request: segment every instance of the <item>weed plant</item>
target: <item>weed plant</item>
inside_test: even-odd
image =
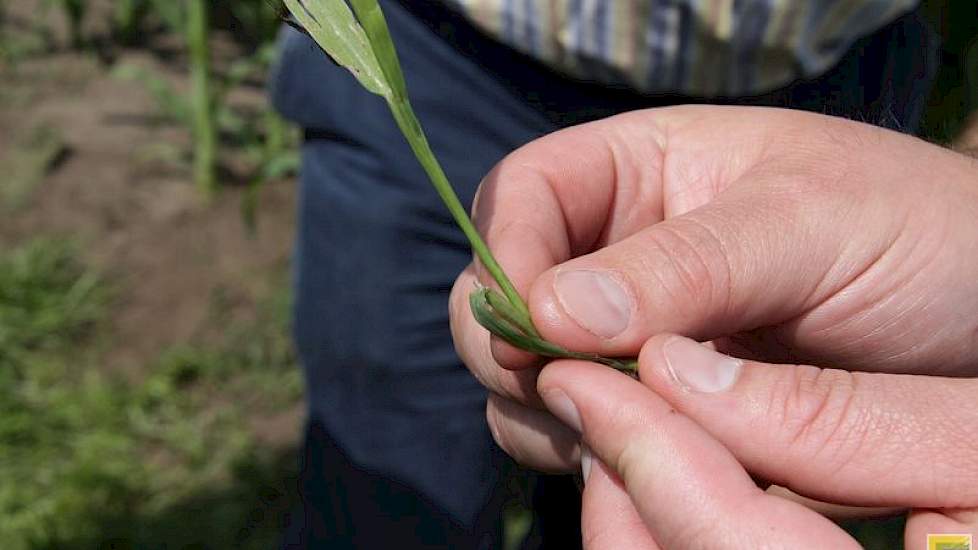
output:
[[[247,420],[256,410],[273,411],[294,406],[301,397],[301,380],[295,367],[287,327],[288,294],[279,293],[259,308],[259,314],[249,321],[227,324],[227,337],[215,344],[182,346],[165,352],[139,381],[112,375],[99,368],[98,334],[111,309],[113,292],[106,279],[79,261],[76,248],[60,240],[40,239],[0,254],[0,539],[5,550],[35,550],[55,548],[268,548],[279,540],[278,523],[290,504],[279,477],[292,469],[290,451],[277,458],[256,447]]]

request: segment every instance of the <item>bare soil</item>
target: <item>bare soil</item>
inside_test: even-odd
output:
[[[189,148],[188,130],[161,120],[159,106],[142,82],[113,77],[113,69],[92,53],[78,53],[64,49],[31,56],[15,64],[0,65],[0,172],[12,162],[39,129],[56,132],[62,144],[59,154],[50,159],[22,205],[0,205],[0,247],[6,248],[37,235],[58,235],[78,241],[86,258],[112,279],[116,290],[104,353],[104,368],[138,380],[143,370],[165,349],[176,344],[220,336],[211,319],[213,301],[219,298],[232,315],[247,315],[274,284],[284,284],[289,261],[294,224],[294,184],[287,180],[266,185],[260,192],[257,231],[248,232],[241,213],[242,186],[226,185],[209,204],[192,185],[186,154]],[[147,51],[115,51],[114,65],[141,66],[165,77],[178,88],[185,87],[185,76]],[[300,412],[298,407],[283,416],[256,422],[256,428],[275,444],[291,444],[297,438]],[[263,102],[263,89],[256,87],[235,93],[242,101]],[[7,175],[0,173],[0,188]]]

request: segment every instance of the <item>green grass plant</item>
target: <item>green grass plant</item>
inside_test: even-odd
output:
[[[47,125],[38,125],[28,131],[26,136],[15,139],[11,147],[4,153],[0,153],[0,174],[4,174],[3,185],[0,185],[0,212],[10,212],[18,210],[26,205],[52,169],[67,152],[68,148],[63,135],[58,129]]]
[[[211,198],[216,191],[217,145],[217,124],[215,118],[211,82],[209,35],[209,0],[189,0],[187,5],[186,40],[189,56],[191,79],[191,101],[193,122],[192,126],[194,139],[193,166],[194,182],[205,197]]]
[[[152,96],[162,117],[189,129],[193,135],[191,157],[194,179],[204,197],[212,197],[218,190],[217,174],[227,154],[238,154],[247,169],[241,174],[246,178],[247,190],[242,199],[242,212],[246,223],[252,229],[256,223],[258,191],[267,183],[297,173],[299,162],[297,147],[299,133],[266,103],[255,109],[245,109],[231,103],[229,99],[233,92],[266,74],[275,59],[275,44],[267,43],[248,55],[234,61],[221,71],[212,70],[206,51],[196,51],[201,61],[192,65],[190,93],[179,90],[164,76],[146,68],[128,64],[120,64],[112,71],[115,77],[126,80],[140,82]]]
[[[278,543],[280,518],[290,504],[280,477],[293,469],[293,451],[271,452],[257,447],[249,422],[256,412],[289,409],[301,400],[301,378],[293,357],[288,331],[288,294],[283,287],[260,305],[254,318],[224,323],[224,336],[217,342],[188,344],[168,350],[135,378],[100,369],[99,342],[116,293],[107,279],[81,262],[78,247],[61,239],[36,239],[0,254],[0,539],[5,550],[37,550],[61,548],[268,548]]]
[[[295,19],[337,63],[349,69],[367,90],[384,98],[388,104],[396,122],[456,223],[466,236],[475,254],[500,288],[501,293],[491,288],[480,288],[471,295],[470,303],[476,320],[492,333],[519,348],[549,357],[586,358],[626,372],[637,372],[637,362],[631,359],[604,358],[596,355],[574,353],[542,339],[532,322],[527,306],[479,234],[442,169],[412,108],[394,45],[381,9],[376,0],[285,0],[286,5]]]

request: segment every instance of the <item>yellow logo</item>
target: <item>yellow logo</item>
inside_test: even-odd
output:
[[[968,534],[927,534],[927,550],[972,550],[972,535]]]

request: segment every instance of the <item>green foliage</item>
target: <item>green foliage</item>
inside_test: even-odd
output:
[[[37,239],[0,257],[0,365],[5,373],[12,367],[17,368],[23,357],[33,353],[54,352],[65,349],[101,318],[107,301],[107,291],[98,275],[83,268],[76,259],[73,245],[62,240],[50,239]]]
[[[163,354],[143,380],[135,381],[96,369],[97,352],[87,352],[111,301],[106,280],[79,262],[76,248],[59,240],[39,239],[0,256],[0,539],[5,549],[96,548],[111,540],[116,548],[265,548],[274,544],[279,534],[273,520],[254,522],[254,508],[269,479],[267,460],[253,444],[244,414],[256,406],[265,411],[294,405],[301,395],[301,383],[289,343],[287,325],[288,298],[284,290],[262,305],[256,319],[228,324],[226,338],[215,344],[180,347]],[[206,508],[200,499],[222,504],[211,512],[186,513],[188,502]]]
[[[280,16],[280,3],[269,0],[235,0],[226,4],[236,21],[236,25],[240,26],[245,35],[258,43],[263,44],[271,43],[275,38],[281,21]]]
[[[391,97],[392,89],[367,38],[366,33],[354,16],[345,0],[328,0],[320,1],[298,0],[285,0],[286,5],[296,19],[337,63],[349,69],[365,88],[371,92],[386,98]]]
[[[68,149],[62,134],[58,129],[45,125],[40,125],[33,128],[25,137],[13,140],[12,146],[4,153],[0,153],[0,173],[5,175],[4,183],[0,188],[0,212],[17,210],[27,204],[36,189],[51,170],[66,153]]]
[[[73,248],[61,240],[36,240],[0,258],[0,537],[7,549],[29,548],[29,542],[42,540],[47,532],[56,534],[72,527],[62,521],[67,510],[93,501],[103,505],[124,505],[125,501],[115,499],[128,480],[118,476],[113,460],[123,448],[114,436],[114,395],[101,386],[90,386],[91,381],[56,356],[66,353],[84,337],[105,314],[108,292],[100,277],[77,262]],[[81,429],[94,421],[105,425],[106,432],[91,437]],[[62,496],[56,488],[65,482],[77,485],[79,490]],[[89,467],[97,454],[107,458],[96,470]]]
[[[247,177],[248,190],[243,197],[242,210],[245,220],[251,228],[256,223],[258,191],[267,183],[295,174],[298,170],[299,160],[298,148],[299,136],[296,128],[284,120],[267,103],[256,111],[244,110],[232,104],[228,99],[230,94],[245,83],[266,73],[274,60],[275,49],[273,44],[265,44],[252,55],[237,60],[231,64],[223,74],[213,75],[210,83],[212,112],[216,130],[225,153],[233,151],[241,154],[247,166]],[[165,77],[150,70],[132,65],[119,65],[113,73],[118,78],[142,83],[153,97],[161,115],[168,120],[190,129],[194,127],[195,117],[191,96],[178,91]]]
[[[178,91],[161,75],[147,70],[124,66],[115,68],[118,76],[144,82],[165,117],[184,126],[193,134],[193,146],[181,153],[192,159],[193,179],[205,197],[212,197],[217,190],[223,168],[232,163],[248,188],[242,200],[242,213],[250,228],[256,223],[258,191],[265,183],[296,173],[298,165],[298,134],[267,106],[259,110],[245,111],[230,104],[229,97],[234,90],[263,78],[274,59],[274,36],[281,22],[278,3],[267,0],[238,0],[217,3],[207,0],[119,0],[113,3],[111,38],[122,44],[136,46],[160,27],[179,36],[186,50],[191,85],[187,91]],[[11,34],[3,23],[4,9],[0,4],[0,62],[13,63],[40,52],[35,29]],[[227,65],[215,68],[212,63],[213,33],[216,24],[230,26],[238,38],[248,37],[247,55]],[[86,43],[81,31],[88,5],[88,0],[43,0],[44,11],[59,7],[65,14],[76,46],[81,47]],[[227,152],[237,155],[230,163],[225,163]],[[16,181],[31,181],[36,178],[26,177]],[[215,24],[214,12],[221,14]]]
[[[44,50],[47,46],[43,31],[33,28],[15,27],[12,21],[8,20],[6,3],[0,2],[0,70],[15,67],[23,60]],[[4,100],[0,96],[0,101]]]
[[[188,0],[115,0],[112,26],[113,36],[125,44],[134,44],[141,33],[145,31],[145,24],[148,17],[153,16],[169,30],[176,33],[183,33],[186,28],[186,17]]]
[[[154,100],[160,115],[166,119],[184,126],[190,127],[192,119],[191,112],[191,107],[186,96],[177,91],[165,77],[151,70],[133,65],[119,64],[113,71],[113,77],[123,80],[141,82]]]
[[[411,106],[402,72],[384,16],[376,0],[351,0],[349,6],[346,0],[286,0],[285,4],[296,19],[337,63],[347,68],[368,91],[384,97],[399,127],[434,186],[459,227],[464,232],[476,254],[502,289],[506,297],[521,319],[520,326],[530,325],[528,310],[522,299],[498,264],[478,233],[444,173]]]
[[[194,139],[193,162],[194,181],[203,195],[209,198],[216,192],[217,146],[217,124],[214,112],[215,106],[211,92],[212,80],[210,65],[209,30],[209,0],[188,0],[188,8],[186,24],[186,41],[189,54],[191,85],[190,99],[192,119],[191,127]]]
[[[142,31],[142,24],[150,6],[147,0],[115,0],[112,27],[112,32],[115,39],[126,45],[131,45],[136,43]],[[170,3],[178,6],[177,2]]]
[[[570,351],[541,338],[529,320],[522,317],[504,296],[492,289],[481,287],[470,293],[470,308],[477,322],[493,334],[516,347],[544,357],[575,359],[599,363],[627,373],[637,373],[638,365],[636,360],[624,360],[603,357],[595,354]]]

